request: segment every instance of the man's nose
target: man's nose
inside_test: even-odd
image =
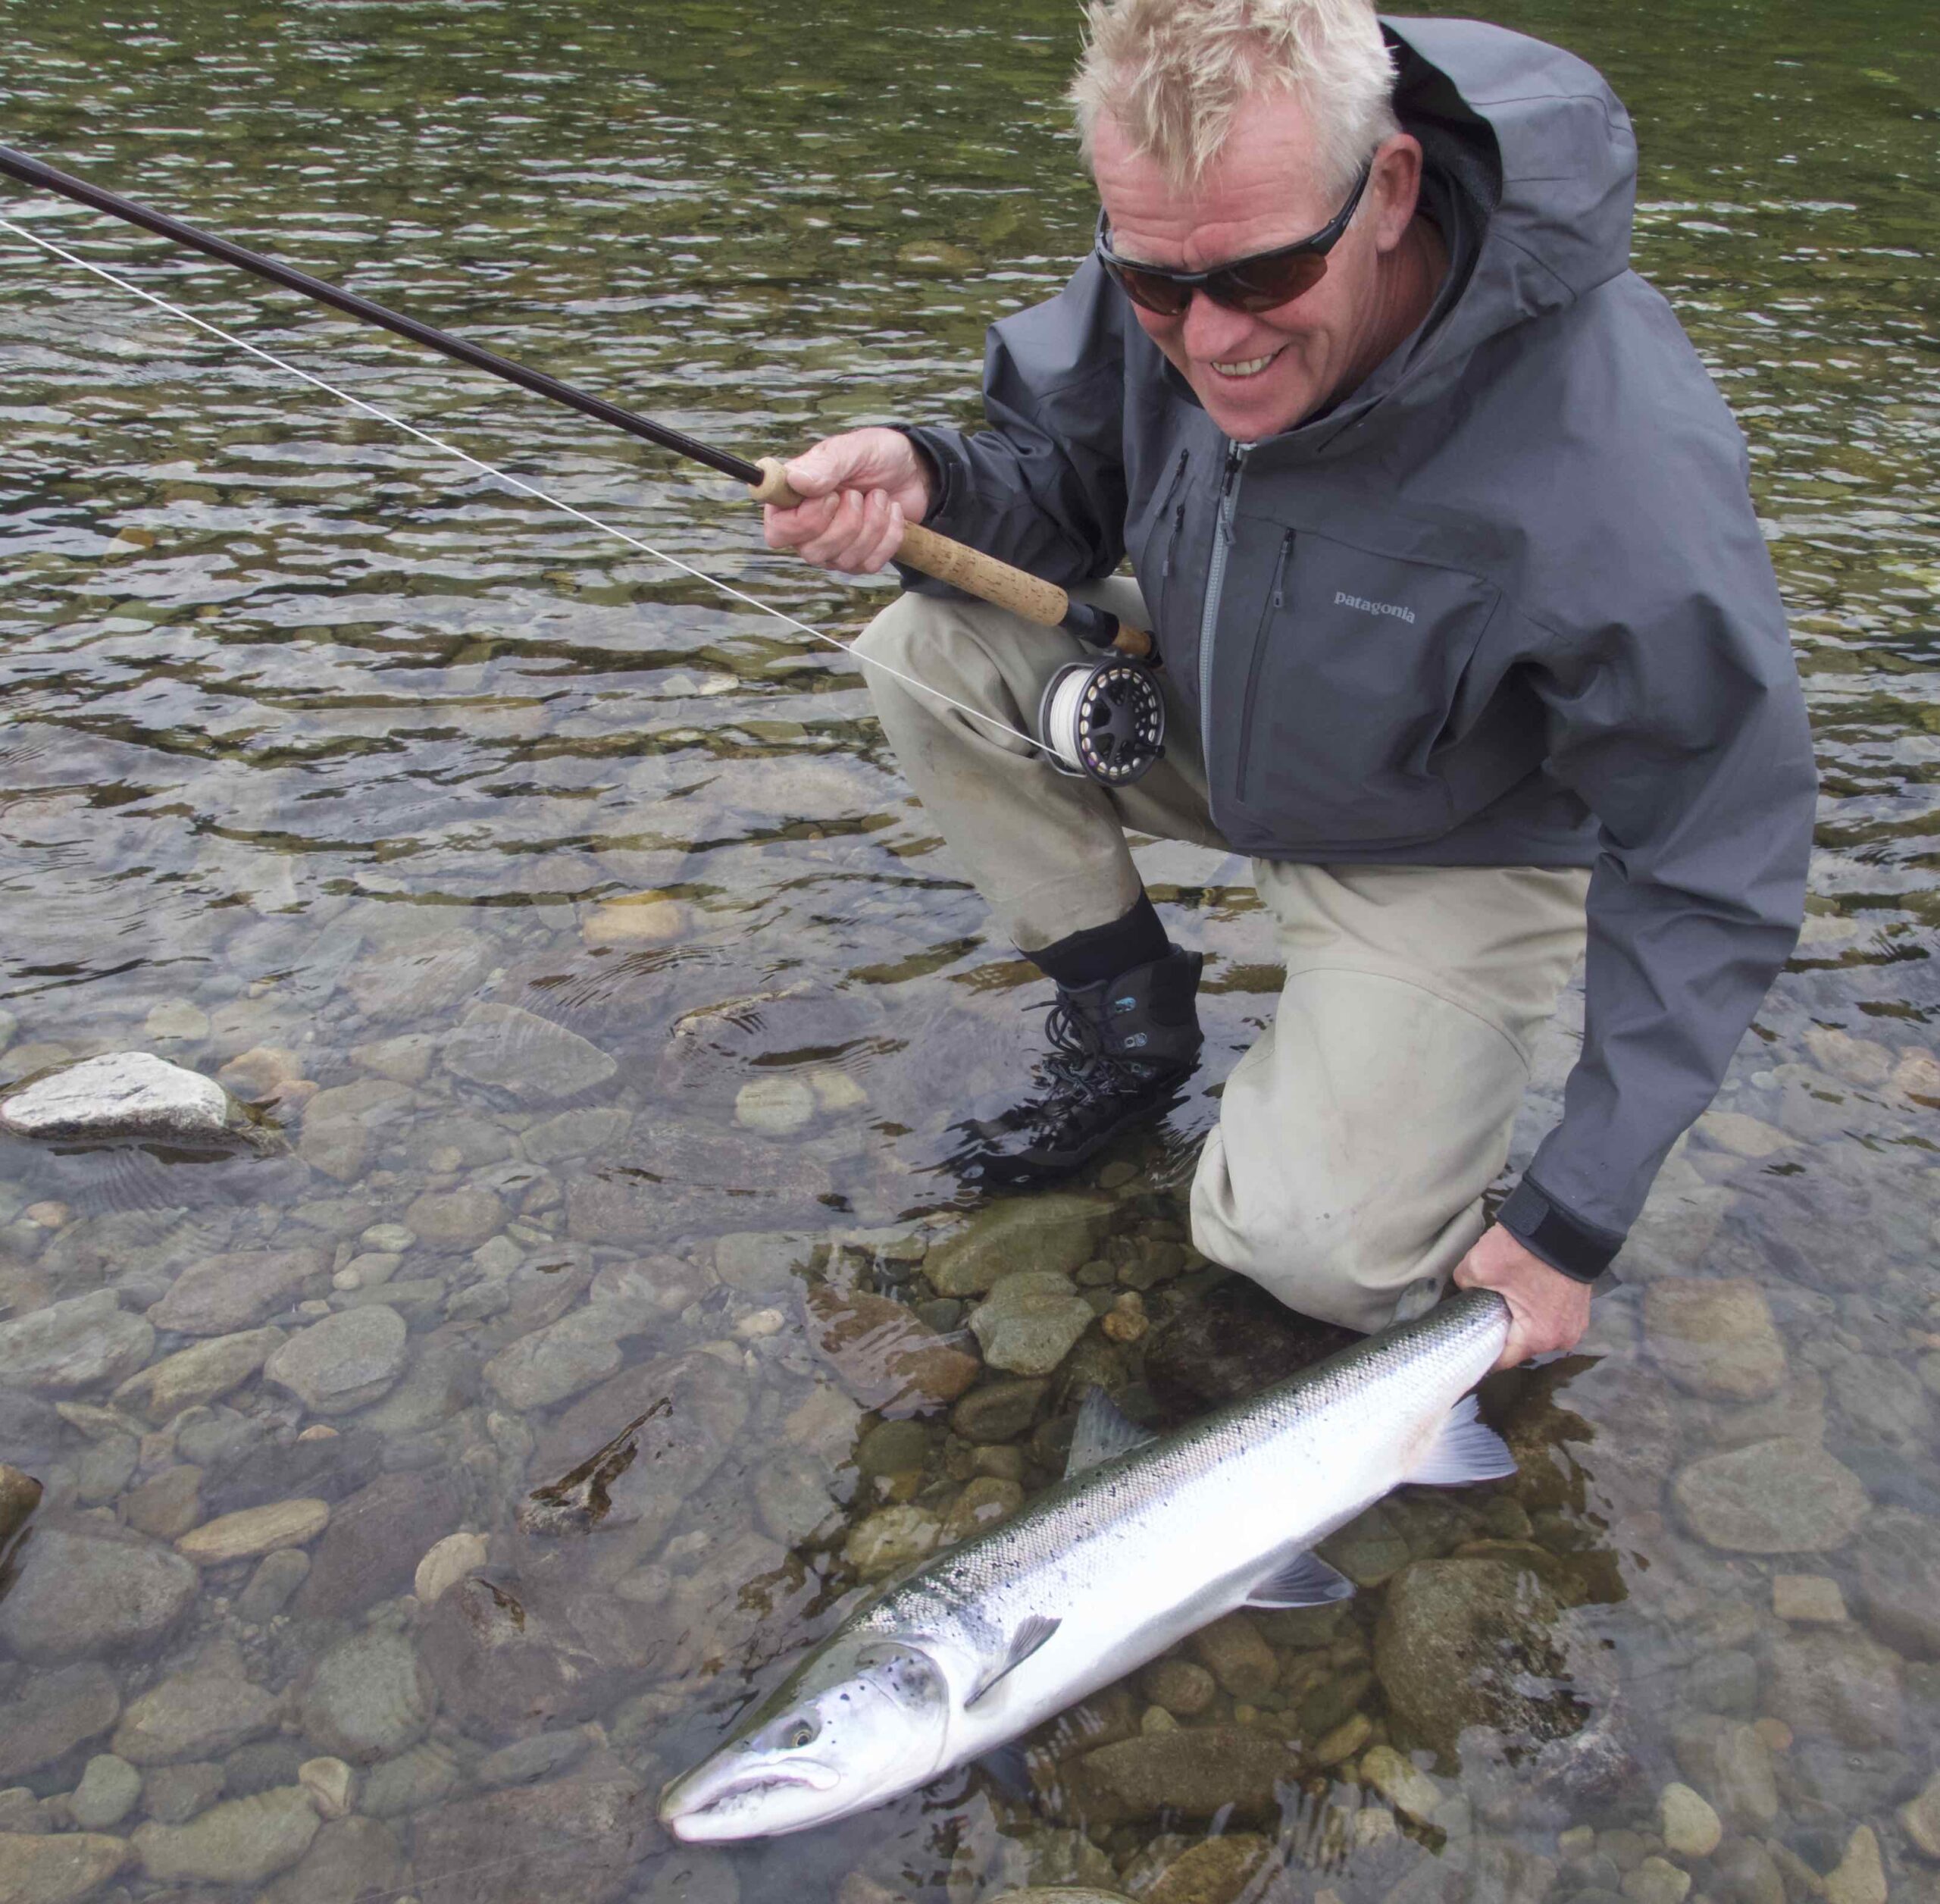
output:
[[[1183,340],[1189,354],[1197,358],[1225,360],[1245,341],[1254,324],[1252,318],[1219,305],[1200,290],[1196,290],[1183,321]]]

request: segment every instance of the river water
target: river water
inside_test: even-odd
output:
[[[651,1824],[652,1796],[880,1574],[1049,1483],[1087,1383],[1173,1420],[1316,1351],[1186,1248],[1180,1188],[1209,1098],[1059,1197],[981,1204],[938,1172],[954,1115],[1023,1063],[1045,989],[1009,954],[902,786],[841,653],[0,232],[0,1078],[130,1047],[221,1074],[284,1134],[261,1154],[0,1154],[0,1455],[47,1487],[0,1616],[0,1888],[19,1899],[919,1900],[976,1904],[1024,1884],[1085,1884],[1158,1900],[1930,1899],[1940,1896],[1940,1455],[1938,877],[1935,30],[1915,5],[1592,8],[1561,0],[1510,11],[1608,72],[1641,128],[1638,265],[1669,296],[1739,415],[1811,700],[1825,783],[1807,929],[1709,1116],[1671,1162],[1581,1357],[1488,1389],[1522,1471],[1502,1488],[1397,1498],[1329,1545],[1363,1591],[1344,1614],[1241,1620],[1103,1696],[1034,1748],[1028,1792],[965,1772],[863,1818],[777,1846],[682,1853]],[[973,419],[984,324],[1053,290],[1087,241],[1092,208],[1057,99],[1076,42],[1074,9],[468,4],[124,7],[5,0],[0,137],[750,456],[868,420]],[[768,554],[735,486],[80,210],[9,189],[0,212],[818,629],[850,634],[887,596]],[[1257,1031],[1278,984],[1242,863],[1159,845],[1144,856],[1176,936],[1208,953],[1209,1085]],[[658,1406],[610,1511],[553,1483]],[[995,1276],[1042,1271],[1028,1328],[965,1330]],[[1524,1155],[1553,1113],[1576,1011],[1565,1010],[1517,1138]]]

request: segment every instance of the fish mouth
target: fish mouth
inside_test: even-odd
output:
[[[815,1761],[799,1761],[702,1771],[671,1783],[663,1793],[659,1809],[662,1823],[679,1838],[711,1836],[716,1829],[732,1825],[737,1816],[766,1799],[790,1790],[819,1793],[835,1790],[842,1781],[836,1769]]]

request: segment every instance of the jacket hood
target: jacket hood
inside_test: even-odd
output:
[[[1382,17],[1397,73],[1394,106],[1404,128],[1422,139],[1428,167],[1460,201],[1468,274],[1458,296],[1429,334],[1395,353],[1341,404],[1282,436],[1319,449],[1380,406],[1411,409],[1439,390],[1476,348],[1505,330],[1563,308],[1629,269],[1636,177],[1636,146],[1628,112],[1600,74],[1585,62],[1553,45],[1483,21]]]
[[[1467,20],[1394,19],[1383,21],[1398,67],[1395,108],[1405,127],[1423,136],[1432,158],[1451,146],[1485,163],[1459,167],[1455,183],[1472,199],[1492,189],[1493,199],[1475,206],[1486,227],[1467,287],[1438,333],[1441,349],[1467,349],[1507,326],[1563,306],[1629,268],[1636,178],[1636,148],[1629,114],[1597,70],[1567,52],[1501,27]]]

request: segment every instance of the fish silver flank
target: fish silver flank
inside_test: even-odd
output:
[[[1507,1305],[1491,1292],[1469,1292],[1163,1439],[1138,1429],[1096,1390],[1081,1409],[1065,1478],[1003,1524],[959,1545],[892,1586],[815,1649],[731,1740],[662,1793],[661,1817],[677,1837],[690,1843],[733,1841],[802,1830],[878,1805],[999,1747],[1236,1608],[1306,1606],[1348,1597],[1352,1584],[1311,1552],[1314,1545],[1403,1483],[1453,1485],[1507,1477],[1516,1466],[1504,1443],[1478,1419],[1472,1389],[1498,1360],[1508,1336]]]

